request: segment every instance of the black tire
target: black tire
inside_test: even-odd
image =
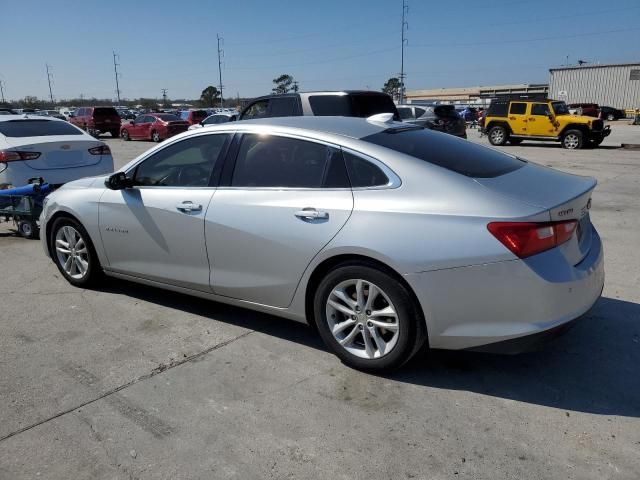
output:
[[[61,217],[54,221],[50,231],[49,240],[50,249],[52,258],[58,269],[65,279],[70,283],[75,286],[83,288],[87,288],[98,284],[103,277],[103,272],[90,237],[82,225],[74,219],[66,217]],[[86,272],[82,278],[75,278],[65,271],[57,252],[56,247],[56,237],[59,231],[66,226],[70,226],[78,232],[86,245],[88,256],[88,267]]]
[[[125,129],[123,129],[121,133],[121,137],[123,140],[124,141],[130,141],[130,137],[128,131]]]
[[[38,228],[35,222],[28,220],[20,220],[17,226],[19,234],[23,237],[27,239],[33,239],[37,238],[39,233]]]
[[[351,263],[341,265],[331,270],[319,284],[314,297],[314,320],[320,335],[327,347],[347,365],[355,369],[378,372],[394,370],[406,363],[426,342],[426,328],[423,316],[412,296],[405,286],[391,275],[373,265],[358,263]],[[398,327],[397,339],[390,351],[377,358],[364,358],[350,352],[338,342],[331,331],[327,310],[327,303],[332,290],[341,283],[358,279],[373,284],[383,291],[395,309]],[[352,332],[357,328],[362,332],[366,327],[364,322],[368,323],[362,310],[363,318],[358,320],[362,325],[354,325]],[[356,333],[356,339],[360,334],[360,342],[364,344],[362,334]],[[384,332],[393,336],[393,332]],[[381,330],[375,330],[381,335]],[[349,320],[346,316],[343,320]]]
[[[162,141],[162,139],[158,131],[153,130],[151,133],[151,140],[154,142],[158,143]]]
[[[491,144],[495,146],[500,146],[505,145],[509,138],[509,134],[507,130],[504,126],[500,125],[496,125],[491,127],[488,132],[488,137]]]
[[[510,138],[509,141],[510,144],[516,146],[521,144],[522,140],[523,139],[520,139]]]
[[[579,130],[571,129],[573,130],[569,130],[562,135],[561,143],[563,148],[568,149],[579,149],[583,148],[584,144],[584,137],[583,133]]]

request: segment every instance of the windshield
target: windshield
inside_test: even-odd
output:
[[[569,114],[569,110],[567,105],[563,102],[552,102],[553,109],[556,115],[565,115]]]
[[[68,123],[63,121],[40,119],[28,119],[24,120],[12,120],[4,122],[0,122],[0,133],[8,137],[28,137],[45,136],[68,135],[83,135],[82,131]]]
[[[381,132],[362,138],[362,140],[376,144],[469,177],[480,178],[493,178],[518,169],[525,165],[524,161],[497,151],[470,142],[457,139],[445,134],[436,133],[423,129],[395,129]]]

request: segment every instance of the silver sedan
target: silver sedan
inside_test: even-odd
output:
[[[348,365],[361,369],[382,370],[400,367],[422,347],[516,352],[562,330],[590,309],[600,295],[604,284],[603,245],[588,216],[595,180],[555,171],[451,136],[392,121],[383,114],[367,119],[336,117],[296,117],[228,123],[183,133],[149,150],[112,175],[71,182],[48,197],[41,220],[43,247],[69,282],[82,288],[98,281],[103,274],[228,303],[313,324],[330,350]]]

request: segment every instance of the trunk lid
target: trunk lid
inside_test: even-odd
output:
[[[535,164],[529,163],[522,168],[494,178],[475,178],[476,182],[499,194],[530,205],[539,207],[549,212],[549,221],[559,221],[574,220],[578,222],[576,232],[570,240],[559,247],[570,262],[574,265],[578,263],[586,256],[591,246],[591,225],[589,213],[591,206],[591,196],[597,182],[594,178],[569,174]]]
[[[55,141],[37,141],[34,137],[32,142],[25,138],[14,139],[12,138],[7,138],[7,142],[16,150],[25,151],[40,152],[40,156],[34,160],[25,160],[24,164],[35,170],[46,170],[71,168],[94,165],[100,162],[103,156],[90,154],[88,149],[102,145],[104,142],[88,140],[79,140],[77,136],[71,136],[66,141],[63,137],[57,136]]]

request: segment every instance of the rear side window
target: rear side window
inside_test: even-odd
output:
[[[339,149],[317,143],[296,139],[276,136],[245,134],[242,139],[230,185],[238,187],[328,188],[348,188],[349,184],[341,153]]]
[[[395,121],[401,119],[393,102],[389,96],[382,94],[352,94],[341,95],[312,95],[308,97],[314,116],[336,116],[367,117],[381,113],[393,113]]]
[[[425,114],[426,112],[426,110],[418,107],[415,107],[415,117],[418,118]]]
[[[399,113],[401,119],[405,120],[408,119],[414,119],[412,111],[410,107],[398,107],[397,109]]]
[[[346,95],[313,95],[309,97],[309,102],[314,115],[317,116],[352,116],[349,101]]]
[[[512,102],[510,106],[509,113],[512,114],[525,114],[527,105],[526,103],[516,102]]]
[[[0,133],[8,137],[26,137],[45,136],[68,135],[81,135],[84,133],[65,121],[26,119],[24,120],[16,120],[0,122]]]
[[[493,178],[521,168],[526,162],[494,150],[449,136],[435,133],[425,129],[414,129],[398,131],[385,131],[362,138],[364,140],[416,158],[469,177],[482,178]]]
[[[249,106],[242,116],[242,119],[252,119],[263,118],[267,116],[267,111],[270,100],[261,100],[254,103]]]
[[[508,110],[508,103],[504,102],[492,102],[489,107],[487,112],[487,116],[502,117],[506,117]]]
[[[298,114],[297,109],[297,99],[294,97],[284,97],[280,98],[272,98],[270,101],[270,117],[278,117],[295,116]]]
[[[381,186],[387,185],[389,181],[388,177],[384,174],[380,168],[369,161],[356,155],[343,151],[344,158],[352,187],[357,188]]]
[[[93,111],[93,116],[96,117],[110,117],[119,116],[115,108],[107,107],[96,107]]]

